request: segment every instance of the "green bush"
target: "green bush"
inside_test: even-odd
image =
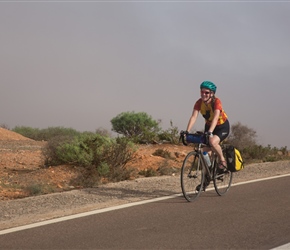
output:
[[[171,155],[170,151],[162,149],[156,149],[155,152],[152,153],[152,155],[157,156],[159,156],[166,159],[176,159]]]
[[[170,121],[170,128],[166,130],[162,130],[159,134],[158,136],[160,141],[164,141],[168,142],[172,144],[179,144],[179,138],[180,136],[178,127],[174,126],[172,121]]]
[[[76,130],[71,128],[55,127],[49,127],[44,129],[34,128],[22,126],[18,126],[11,130],[22,135],[28,138],[38,141],[47,141],[53,138],[53,137],[66,136],[76,136],[82,133],[77,131]]]
[[[52,138],[48,141],[46,145],[43,149],[43,153],[45,160],[45,165],[48,166],[52,165],[53,166],[59,165],[63,163],[63,160],[59,157],[60,153],[60,150],[62,147],[64,145],[73,143],[75,139],[74,138],[73,136],[65,136],[59,135],[61,136],[56,136]]]
[[[157,121],[153,120],[151,116],[144,112],[134,113],[136,112],[123,112],[111,120],[112,130],[128,138],[131,138],[134,142],[139,143],[150,143],[158,138],[158,133],[160,130],[159,125]]]
[[[256,142],[257,134],[255,130],[244,125],[239,122],[231,125],[231,132],[229,137],[226,142],[227,144],[231,144],[239,149],[242,155],[243,159],[247,162],[256,162],[254,161],[271,162],[285,159],[289,159],[287,147],[282,147],[280,150],[276,147],[271,147],[271,145],[266,146],[258,145]]]
[[[35,196],[43,194],[53,193],[56,192],[56,188],[54,188],[48,185],[42,184],[41,184],[35,183],[37,184],[32,184],[25,187],[24,186],[24,190],[30,195],[28,196]]]
[[[176,169],[176,168],[171,166],[170,162],[167,160],[160,164],[160,165],[157,170],[160,175],[171,175],[177,173],[181,172],[180,171],[180,169]]]
[[[107,176],[110,172],[110,166],[105,162],[101,162],[98,167],[97,170],[100,176]]]
[[[21,135],[34,140],[38,140],[36,139],[40,136],[39,135],[40,130],[38,128],[34,128],[22,126],[17,126],[11,130]]]
[[[92,165],[84,167],[79,167],[79,171],[80,170],[78,175],[77,178],[73,179],[70,181],[70,185],[74,186],[75,187],[97,187],[100,182],[101,177],[96,167]]]
[[[251,145],[241,150],[242,158],[248,162],[257,160],[265,162],[272,162],[289,158],[288,155],[287,147],[283,147],[279,150],[278,148],[274,147],[273,148],[269,145],[265,147],[261,145]]]
[[[130,171],[125,168],[125,166],[133,157],[136,150],[133,143],[128,139],[124,137],[115,139],[97,134],[80,134],[79,136],[73,137],[55,137],[47,143],[45,150],[46,164],[51,165],[70,164],[82,167],[92,173],[97,174],[99,178],[103,177],[111,181],[118,181],[130,178]],[[91,170],[93,166],[97,170],[95,171]],[[84,172],[82,175],[87,176]]]
[[[58,146],[56,152],[57,159],[58,159],[60,164],[71,164],[83,166],[88,166],[92,164],[93,160],[93,153],[87,145],[82,142],[80,142],[76,140],[70,143],[65,143]]]
[[[156,170],[152,168],[148,168],[148,169],[141,170],[139,173],[139,174],[144,176],[145,177],[150,177],[157,176],[158,174]]]
[[[106,162],[110,167],[109,177],[107,174],[106,177],[110,180],[115,181],[119,181],[129,179],[130,177],[131,170],[126,169],[126,165],[129,161],[133,159],[137,148],[136,148],[134,143],[129,139],[125,137],[118,137],[112,141],[112,144],[108,147],[104,148],[102,155],[103,157],[101,163]]]

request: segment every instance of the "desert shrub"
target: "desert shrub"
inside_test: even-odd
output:
[[[284,156],[288,156],[288,153],[287,146],[283,147],[282,146],[280,150],[281,152]]]
[[[37,139],[39,136],[40,130],[38,128],[34,128],[23,126],[17,126],[11,130],[21,135],[34,140],[38,140]]]
[[[81,134],[78,136],[57,136],[48,141],[47,145],[44,150],[45,150],[46,160],[47,164],[54,165],[66,164],[70,164],[88,167],[86,166],[94,165],[101,156],[102,152],[102,148],[109,139],[106,138],[99,135],[92,136],[85,134]],[[100,144],[100,146],[97,145]]]
[[[149,169],[144,169],[140,171],[139,170],[139,174],[145,177],[150,177],[157,176],[158,174],[156,170],[152,168],[147,168]]]
[[[77,140],[74,141],[70,143],[64,143],[58,146],[57,149],[56,154],[60,164],[70,164],[84,166],[88,166],[92,164],[93,160],[93,152],[89,149],[87,145],[82,143]]]
[[[167,160],[160,164],[160,165],[157,170],[160,176],[161,175],[171,175],[179,172],[181,170],[176,169],[176,168],[171,166],[170,162]]]
[[[259,160],[265,162],[272,162],[280,160],[287,159],[288,157],[287,152],[287,147],[281,147],[283,148],[279,149],[276,147],[271,147],[271,144],[266,147],[265,147],[261,145],[253,145],[246,147],[240,151],[242,152],[243,159],[252,161]],[[278,153],[281,152],[280,154]]]
[[[269,154],[269,148],[266,148],[260,145],[253,145],[246,147],[241,150],[241,152],[243,156],[243,158],[248,159],[258,159],[262,160],[265,156]]]
[[[18,126],[13,129],[13,131],[22,135],[28,138],[38,141],[47,141],[53,138],[54,137],[67,136],[71,137],[72,136],[76,136],[80,134],[82,134],[81,133],[72,128],[56,127],[49,127],[44,129],[34,128],[22,126]]]
[[[70,181],[70,185],[76,187],[97,187],[100,182],[102,177],[101,176],[98,171],[98,170],[95,166],[91,165],[84,167],[79,167],[79,171],[80,169],[78,176]]]
[[[0,123],[0,127],[5,129],[10,130],[10,128],[7,124],[3,123],[1,125]]]
[[[31,184],[25,187],[24,188],[25,192],[28,193],[29,196],[35,196],[45,194],[52,193],[56,192],[56,188],[52,188],[54,187],[47,185],[49,184],[44,184],[34,183],[36,184]]]
[[[277,147],[271,147],[271,145],[266,146],[258,145],[256,142],[256,131],[238,122],[238,123],[231,125],[231,133],[229,137],[226,142],[227,144],[231,144],[236,147],[241,151],[243,159],[247,162],[263,161],[265,162],[269,161],[270,162],[277,161],[283,159],[288,154],[287,147],[284,147],[279,150]],[[277,153],[281,151],[281,154]]]
[[[164,141],[168,142],[172,144],[177,144],[179,143],[179,139],[180,135],[179,136],[179,131],[178,127],[174,126],[172,121],[170,121],[170,128],[169,128],[166,130],[162,130],[158,135],[158,137],[160,141]]]
[[[133,142],[129,139],[125,137],[117,137],[113,142],[110,146],[110,147],[105,148],[103,152],[103,157],[102,163],[106,162],[110,167],[110,172],[108,178],[113,181],[117,181],[129,179],[130,177],[131,170],[126,169],[126,165],[132,158],[133,160],[136,150],[136,148]]]
[[[273,155],[268,155],[270,156],[266,156],[264,159],[264,162],[274,162],[279,160],[278,154],[277,156]]]
[[[47,141],[54,137],[59,136],[65,136],[70,137],[77,136],[81,133],[76,130],[72,128],[56,127],[47,127],[49,128],[41,129],[39,133],[39,138],[36,140],[42,140]]]
[[[36,195],[43,194],[44,193],[43,188],[43,186],[39,184],[34,184],[27,186],[25,189],[26,193],[27,191],[30,197],[32,195]]]
[[[96,132],[94,133],[102,135],[103,136],[112,137],[111,133],[106,129],[102,128],[100,128],[96,129]]]
[[[152,154],[152,155],[157,156],[164,157],[162,158],[169,159],[174,159],[176,158],[172,157],[171,152],[165,149],[166,150],[162,149],[156,149]]]
[[[72,143],[74,141],[74,137],[72,136],[65,136],[59,135],[61,136],[56,136],[52,138],[48,141],[46,145],[43,149],[42,152],[44,156],[45,160],[45,165],[48,166],[52,165],[53,166],[59,165],[63,163],[62,159],[59,158],[60,150],[62,146],[63,145]]]
[[[97,134],[82,134],[75,137],[63,137],[63,141],[61,138],[53,137],[56,139],[49,141],[45,150],[46,154],[46,164],[48,165],[71,164],[82,167],[89,172],[111,181],[118,181],[130,178],[130,171],[125,168],[125,164],[133,158],[135,151],[134,144],[127,138],[123,137],[115,139]],[[84,172],[82,176],[88,176]],[[95,171],[92,169],[95,168]]]
[[[256,142],[256,131],[252,129],[245,125],[243,125],[239,122],[234,124],[231,126],[231,132],[227,140],[227,143],[231,144],[241,150],[250,146],[254,145],[254,147],[257,143]]]
[[[100,176],[105,176],[109,174],[110,172],[110,166],[105,162],[101,162],[98,166],[97,170]]]
[[[141,143],[149,143],[158,138],[158,133],[160,130],[159,123],[146,113],[144,112],[134,113],[136,112],[123,112],[115,117],[111,120],[112,130],[128,138],[131,138],[134,142]]]

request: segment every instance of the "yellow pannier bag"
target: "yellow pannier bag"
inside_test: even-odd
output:
[[[226,148],[226,156],[227,166],[228,170],[232,172],[236,172],[241,170],[244,169],[244,162],[243,162],[241,154],[239,150],[233,146],[231,145],[227,145]]]

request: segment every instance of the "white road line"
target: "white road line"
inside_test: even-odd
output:
[[[269,177],[259,179],[253,180],[243,182],[235,183],[237,184],[232,184],[232,186],[236,186],[245,184],[257,182],[262,181],[274,179],[283,177],[290,176],[290,174],[283,174],[285,175],[281,175]]]
[[[290,243],[283,245],[276,248],[270,249],[273,250],[289,250],[290,248]]]
[[[55,223],[69,220],[83,217],[97,214],[111,211],[130,207],[144,204],[173,198],[180,196],[182,194],[176,194],[174,195],[168,196],[147,200],[136,202],[120,205],[102,209],[94,210],[87,212],[72,215],[54,219],[49,220],[35,223],[17,227],[13,228],[7,229],[0,231],[0,235],[6,234],[10,233],[27,229],[29,229],[41,226]]]
[[[94,210],[92,211],[62,217],[40,222],[35,223],[17,227],[7,229],[0,231],[0,235],[2,235],[19,231],[33,228],[51,224],[69,220],[83,217],[97,214],[116,210],[135,206],[144,204],[149,203],[165,200],[178,197],[182,195],[183,194],[177,194],[173,195],[162,197],[136,202],[125,204],[107,208]],[[290,174],[284,174],[286,175],[282,175],[271,177],[248,181],[232,184],[232,186],[244,185],[245,184],[274,179],[283,177],[290,176]],[[212,190],[213,188],[209,189],[207,190]]]

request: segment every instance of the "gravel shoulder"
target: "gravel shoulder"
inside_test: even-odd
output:
[[[0,201],[0,230],[6,229],[56,218],[70,215],[129,203],[144,200],[181,193],[180,182],[180,176],[165,176],[159,177],[141,178],[134,180],[102,185],[97,188],[86,189],[57,193],[14,200]],[[237,183],[245,181],[268,177],[290,174],[290,161],[281,161],[272,163],[263,163],[247,165],[243,171],[234,174],[233,183]]]

